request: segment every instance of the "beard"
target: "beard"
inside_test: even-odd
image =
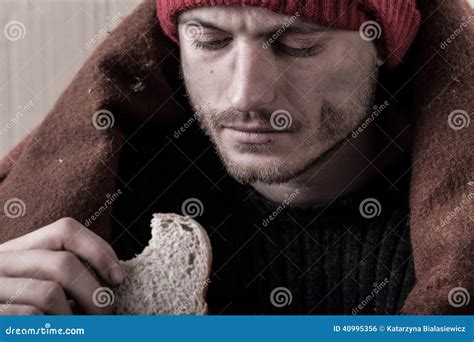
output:
[[[347,104],[341,109],[341,104],[337,105],[332,104],[328,101],[323,101],[321,105],[319,122],[316,126],[313,121],[307,119],[307,115],[292,116],[292,122],[289,130],[291,134],[301,136],[300,141],[288,150],[286,156],[274,157],[271,162],[257,162],[250,165],[244,165],[232,157],[232,151],[227,150],[224,142],[219,134],[225,125],[234,122],[261,122],[267,124],[271,121],[272,111],[260,111],[242,112],[234,110],[218,111],[213,109],[206,105],[202,106],[198,105],[196,101],[190,101],[203,133],[209,137],[213,144],[215,150],[229,174],[237,181],[243,184],[259,183],[273,185],[286,183],[291,181],[302,182],[309,178],[333,156],[346,142],[346,138],[350,137],[353,131],[368,117],[368,113],[374,102],[377,87],[375,78],[370,78],[367,85],[361,87],[350,99],[346,100]],[[265,156],[273,155],[272,147],[265,144],[238,144],[234,148],[238,153]],[[307,154],[299,161],[292,160],[292,154],[302,153]],[[318,149],[314,146],[325,146]],[[189,93],[187,98],[192,99]]]

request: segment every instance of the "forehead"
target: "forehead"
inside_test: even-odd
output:
[[[259,33],[266,34],[279,28],[283,25],[287,25],[286,29],[296,32],[311,32],[328,30],[322,25],[312,23],[301,18],[296,14],[292,16],[279,14],[261,7],[253,6],[227,5],[220,5],[222,6],[200,7],[188,10],[181,13],[178,19],[178,24],[184,24],[192,22],[196,22],[204,26],[214,27],[220,29],[231,32],[248,33],[254,35],[258,35]]]

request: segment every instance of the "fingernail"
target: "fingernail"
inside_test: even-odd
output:
[[[124,274],[119,264],[115,264],[111,269],[109,274],[114,283],[118,284],[122,282],[124,278]]]

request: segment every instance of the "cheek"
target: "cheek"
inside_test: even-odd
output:
[[[330,58],[335,62],[330,66],[327,79],[324,86],[326,96],[330,102],[344,108],[354,105],[354,100],[357,103],[364,102],[370,95],[368,91],[377,78],[376,54],[372,45],[361,44],[355,39],[348,42],[345,40],[338,46],[336,45],[333,50],[335,54]]]
[[[290,79],[292,84],[297,90],[296,95],[302,94],[306,96],[299,96],[302,100],[315,99],[324,99],[335,103],[340,102],[349,97],[369,77],[369,72],[373,71],[372,64],[372,52],[369,46],[359,46],[348,38],[355,39],[350,33],[343,33],[329,41],[322,52],[312,57],[303,59],[293,64],[287,74]]]
[[[196,53],[192,47],[188,47],[187,49],[182,49],[181,54],[181,62],[184,79],[187,91],[193,103],[201,105],[204,104],[212,104],[213,107],[219,104],[219,103],[223,98],[224,80],[222,79],[223,71],[219,69],[219,65],[201,58],[196,57]]]
[[[346,60],[331,74],[329,84],[327,88],[331,91],[326,92],[327,101],[344,112],[351,113],[356,120],[360,119],[366,112],[367,108],[371,105],[374,100],[374,93],[376,85],[377,73],[377,67],[369,61],[356,61],[352,58]]]
[[[301,60],[293,61],[291,67],[285,66],[286,71],[284,77],[281,78],[280,86],[278,90],[280,98],[284,99],[284,103],[288,102],[291,108],[298,113],[298,118],[305,127],[312,128],[319,122],[319,113],[325,98],[325,80],[327,76],[324,70],[309,60]]]
[[[319,63],[319,69],[311,73],[307,72],[307,77],[313,81],[312,87],[307,96],[312,101],[314,106],[324,104],[329,105],[338,111],[352,113],[361,111],[361,107],[366,107],[366,102],[372,100],[371,95],[373,83],[377,76],[374,73],[374,69],[370,62],[365,61],[366,67],[361,67],[361,61],[357,61],[350,57],[343,57],[339,53],[326,58],[326,62]]]
[[[344,49],[336,44],[329,44],[324,51],[313,57],[301,59],[293,63],[286,73],[285,78],[289,80],[288,85],[285,91],[290,94],[287,98],[291,100],[296,106],[302,108],[304,112],[312,112],[314,117],[314,111],[322,106],[323,102],[329,102],[334,105],[346,98],[357,88],[357,84],[351,75],[354,64],[350,62]]]
[[[184,78],[188,91],[192,94],[199,94],[204,89],[208,88],[208,83],[211,84],[210,80],[209,69],[209,64],[201,58],[199,58],[199,53],[198,55],[196,50],[189,42],[185,42],[181,44],[180,53],[181,64]]]
[[[366,114],[369,104],[372,100],[373,82],[372,74],[374,70],[369,62],[366,69],[361,68],[360,64],[352,58],[345,58],[341,51],[334,49],[330,53],[319,56],[305,65],[300,65],[290,73],[291,77],[290,81],[296,89],[290,98],[295,107],[299,109],[303,117],[307,128],[304,136],[307,148],[317,148],[323,151],[350,133],[359,123]],[[305,94],[304,98],[298,94]]]

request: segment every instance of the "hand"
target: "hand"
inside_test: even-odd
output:
[[[65,315],[72,315],[73,311],[69,299],[85,314],[109,315],[113,313],[112,306],[97,305],[97,300],[94,296],[94,291],[102,286],[94,276],[87,268],[83,262],[88,263],[104,283],[115,286],[121,283],[124,277],[117,256],[109,244],[77,221],[71,218],[63,218],[51,224],[18,238],[0,244],[0,315],[40,315],[44,314]]]

